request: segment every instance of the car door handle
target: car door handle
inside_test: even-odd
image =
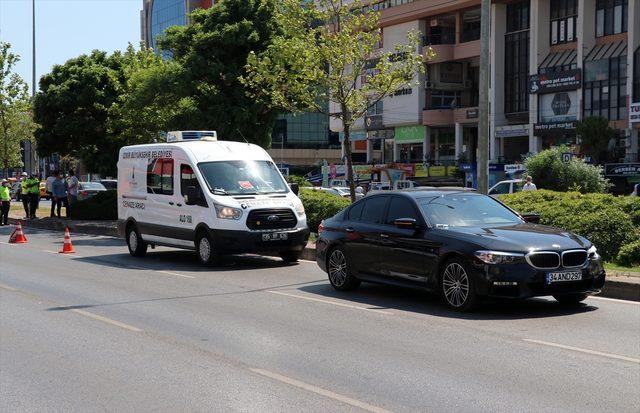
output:
[[[346,227],[345,230],[346,232],[351,233],[355,232],[355,229],[351,227]]]
[[[386,239],[390,238],[389,237],[389,235],[387,234],[380,234],[380,237]]]

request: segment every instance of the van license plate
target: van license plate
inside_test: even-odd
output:
[[[288,233],[265,233],[267,234],[262,234],[262,241],[284,241],[288,239]]]
[[[573,272],[552,272],[547,274],[547,283],[549,284],[557,282],[574,281],[578,281],[582,280],[582,273],[577,271]]]

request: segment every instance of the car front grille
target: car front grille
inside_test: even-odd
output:
[[[584,250],[569,250],[571,251],[566,251],[562,253],[562,265],[565,267],[578,267],[583,266],[587,259],[587,252]]]
[[[555,252],[534,252],[532,253],[528,253],[526,257],[530,265],[536,268],[545,269],[551,269],[556,268],[560,266],[560,255]]]
[[[249,229],[254,230],[264,230],[287,229],[293,228],[296,226],[297,222],[295,215],[291,209],[258,209],[250,211],[249,215],[248,215],[246,224]]]

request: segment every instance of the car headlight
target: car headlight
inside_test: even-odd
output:
[[[214,204],[216,212],[217,217],[221,219],[228,219],[237,220],[241,218],[242,214],[242,210],[237,208],[216,204]]]
[[[588,258],[591,260],[597,260],[601,258],[597,252],[597,248],[593,245],[587,250]]]
[[[484,263],[489,264],[510,264],[522,262],[524,261],[524,254],[520,253],[512,253],[508,252],[496,251],[481,250],[474,253],[475,258]]]
[[[293,203],[296,214],[300,217],[302,217],[305,215],[305,211],[303,203],[298,199],[295,199]]]

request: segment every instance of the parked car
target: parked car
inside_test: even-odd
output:
[[[349,188],[341,187],[333,187],[329,188],[325,187],[305,187],[304,189],[315,191],[320,191],[324,192],[341,197],[346,198],[350,198],[350,192]],[[365,195],[357,192],[356,195],[356,199],[361,199]]]
[[[329,186],[332,187],[349,187],[349,183],[348,180],[344,179],[332,179]]]
[[[117,179],[103,179],[99,182],[103,185],[104,185],[107,190],[117,190]]]
[[[472,191],[434,189],[430,190],[398,191],[375,194],[353,204],[330,219],[324,220],[318,229],[317,264],[327,273],[331,285],[338,290],[353,290],[363,281],[385,283],[426,289],[440,293],[448,306],[455,310],[464,311],[472,309],[485,297],[521,298],[552,295],[562,304],[575,304],[600,291],[606,279],[602,262],[594,245],[584,237],[551,227],[534,224],[493,198]]]
[[[367,195],[371,195],[377,192],[382,191],[387,191],[392,189],[392,185],[388,182],[371,182],[368,188]]]
[[[520,179],[515,179],[511,180],[506,180],[498,182],[489,189],[488,194],[494,198],[500,195],[513,193],[521,191],[524,184],[524,180]]]
[[[101,192],[103,192],[107,190],[104,185],[98,182],[78,182],[78,200],[85,200],[90,198]]]

